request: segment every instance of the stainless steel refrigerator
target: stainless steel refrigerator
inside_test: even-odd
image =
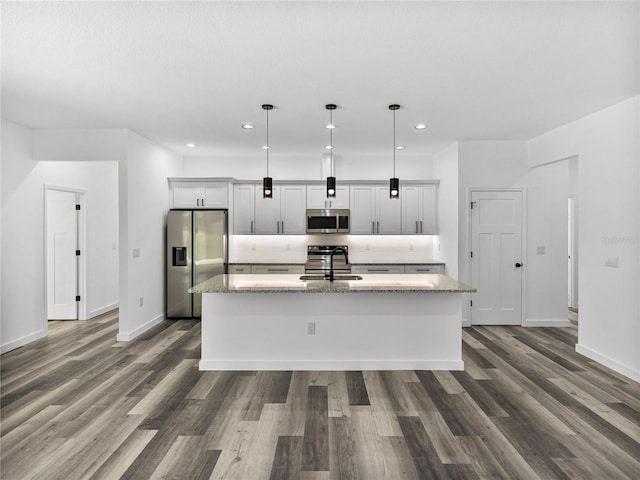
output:
[[[228,225],[227,210],[169,210],[167,217],[167,254],[166,277],[167,318],[201,318],[201,294],[188,294],[189,288],[219,274],[227,273]]]

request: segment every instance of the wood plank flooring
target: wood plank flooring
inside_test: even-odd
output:
[[[56,479],[201,479],[224,480],[479,479],[640,479],[640,385],[574,352],[576,328],[473,327],[462,330],[465,371],[329,372],[198,372],[200,328],[199,321],[167,321],[131,343],[116,343],[117,311],[87,322],[51,322],[49,337],[1,356],[1,475],[2,480]]]

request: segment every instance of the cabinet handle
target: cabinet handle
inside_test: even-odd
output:
[[[284,234],[284,221],[281,221],[281,226],[282,234]]]
[[[254,234],[254,222],[252,219],[250,222],[250,233]]]
[[[199,208],[200,204],[200,199],[197,199],[197,205]]]
[[[375,233],[379,234],[379,221],[376,221],[377,228],[377,232]]]
[[[280,231],[280,221],[277,221],[277,232],[279,235]]]
[[[424,222],[420,221],[420,233],[423,233],[423,223]]]
[[[371,272],[387,272],[390,270],[388,269],[369,269],[366,271]]]
[[[267,271],[270,272],[287,272],[290,270],[287,268],[268,268]]]
[[[433,270],[431,269],[416,269],[417,272],[430,272]]]
[[[205,202],[203,197],[201,200],[201,206],[204,207],[205,205],[204,206]]]
[[[372,221],[372,233],[375,234],[375,221]]]
[[[416,221],[416,234],[419,233],[418,226],[418,221]]]

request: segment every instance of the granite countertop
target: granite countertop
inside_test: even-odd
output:
[[[370,261],[368,262],[350,262],[349,265],[363,265],[361,266],[370,265],[390,265],[388,266],[397,265],[445,265],[445,262],[431,261],[426,261],[418,262],[414,261],[410,262],[374,262]]]
[[[439,293],[475,293],[476,289],[455,280],[445,275],[435,274],[361,274],[362,280],[338,281],[316,280],[302,281],[299,274],[261,275],[233,274],[223,274],[212,278],[189,289],[189,293],[283,293],[287,292],[300,293],[353,293],[396,292]]]

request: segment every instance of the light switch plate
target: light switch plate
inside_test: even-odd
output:
[[[536,254],[539,255],[545,255],[546,251],[546,250],[545,246],[537,246],[536,249]]]
[[[134,248],[133,251],[133,258],[137,258],[140,257],[140,248]]]
[[[610,256],[606,258],[605,262],[605,266],[614,268],[618,268],[619,266],[619,257],[617,256]]]

